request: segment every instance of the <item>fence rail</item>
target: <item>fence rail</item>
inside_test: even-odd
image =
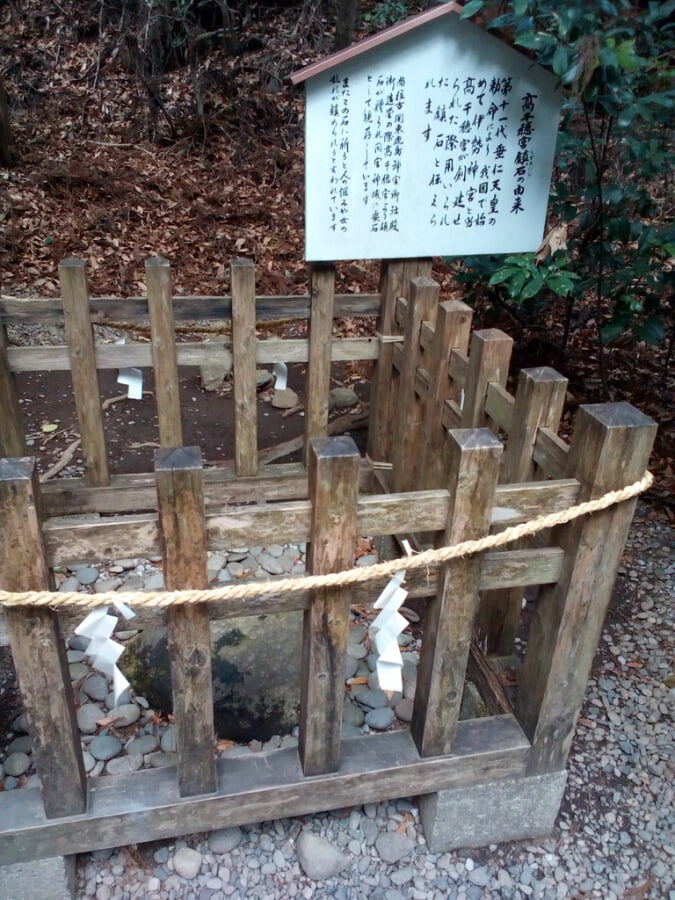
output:
[[[309,363],[305,464],[261,466],[257,459],[254,368],[260,358],[290,360],[288,348],[298,341],[255,341],[256,315],[274,303],[255,300],[252,265],[233,263],[232,326],[235,444],[233,465],[203,469],[199,447],[183,447],[176,372],[190,352],[172,337],[182,301],[172,300],[168,265],[156,260],[147,265],[149,304],[130,304],[151,318],[150,345],[95,348],[90,324],[104,311],[122,308],[122,301],[89,302],[83,264],[66,261],[61,268],[67,348],[0,348],[0,398],[6,398],[0,465],[0,586],[9,591],[50,589],[53,567],[74,561],[162,555],[167,590],[206,587],[206,551],[261,542],[308,542],[308,571],[317,574],[349,568],[357,535],[414,534],[422,544],[453,545],[638,481],[646,467],[657,426],[627,403],[581,406],[569,446],[557,436],[567,381],[548,367],[521,371],[513,396],[506,389],[512,339],[495,329],[471,332],[471,309],[458,301],[441,301],[427,261],[383,264],[381,294],[352,301],[378,316],[377,337],[366,341],[378,363],[372,380],[367,461],[361,459],[351,438],[326,436],[330,362],[362,343],[331,338],[332,322],[346,307],[335,294],[332,266],[312,269],[310,297],[292,300],[311,320],[303,351]],[[76,852],[378,800],[558,772],[563,770],[634,505],[629,501],[560,527],[541,544],[485,553],[408,575],[410,595],[428,598],[410,731],[342,740],[340,728],[350,605],[370,603],[383,583],[151,610],[139,606],[137,622],[168,626],[178,763],[175,768],[86,780],[62,635],[75,622],[73,608],[14,607],[6,611],[9,638],[30,724],[41,789],[24,789],[0,795],[0,864]],[[299,747],[273,752],[264,759],[215,759],[209,621],[240,615],[272,615],[291,609],[304,610]],[[85,477],[39,483],[35,460],[27,456],[11,372],[20,371],[35,349],[49,368],[69,363],[85,458]],[[157,398],[161,440],[153,473],[121,477],[110,472],[98,416],[101,401],[93,388],[101,362],[127,365],[141,350],[161,376]],[[495,653],[511,653],[525,585],[540,585],[512,714],[506,711],[496,682],[468,652],[475,634]],[[469,666],[492,713],[486,718],[459,722],[459,708]],[[88,511],[107,514],[95,522],[54,521],[56,516]],[[6,323],[20,320],[20,302],[3,300],[0,309]],[[36,317],[47,315],[45,302],[30,301]]]

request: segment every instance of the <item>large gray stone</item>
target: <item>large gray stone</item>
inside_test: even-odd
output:
[[[23,900],[75,900],[76,868],[76,855],[54,857],[0,866],[0,898]]]
[[[296,850],[301,867],[307,876],[312,879],[318,881],[335,876],[349,864],[349,858],[336,849],[325,839],[307,830],[303,829],[296,842]]]
[[[213,622],[211,627],[215,730],[220,737],[246,743],[254,739],[265,741],[274,735],[289,733],[298,722],[300,672],[302,637],[302,612],[291,612],[268,616],[252,616]],[[124,672],[136,693],[146,697],[151,708],[167,715],[172,709],[171,685],[167,650],[166,629],[158,628],[143,632],[127,644],[123,661]]]
[[[546,836],[551,832],[558,813],[566,781],[566,771],[541,775],[517,777],[465,787],[451,788],[417,798],[420,816],[428,846],[434,854],[460,848],[472,848],[508,841],[530,839]]]

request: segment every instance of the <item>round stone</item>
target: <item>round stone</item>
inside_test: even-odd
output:
[[[87,750],[84,750],[82,755],[84,768],[86,773],[90,773],[94,767],[96,763],[95,759],[91,755]]]
[[[358,694],[358,702],[362,705],[373,709],[387,707],[389,704],[389,699],[387,695],[384,691],[377,689],[368,689]]]
[[[22,713],[13,720],[11,727],[12,731],[18,734],[24,734],[28,732],[28,721],[25,713]]]
[[[285,388],[283,389],[275,389],[271,399],[271,404],[274,408],[283,409],[291,409],[297,406],[299,402],[298,394],[290,388]]]
[[[177,763],[177,757],[176,753],[170,752],[154,752],[148,755],[147,760],[149,764],[152,768],[157,768],[174,765]]]
[[[111,713],[111,717],[114,717],[116,727],[126,727],[136,722],[140,717],[141,712],[139,707],[134,703],[125,703],[114,708]]]
[[[280,575],[284,573],[284,566],[281,560],[269,554],[263,554],[259,561],[262,568],[271,575]]]
[[[343,722],[360,728],[364,721],[364,713],[356,704],[348,700],[345,700],[343,708]]]
[[[10,776],[18,777],[27,772],[31,764],[31,760],[28,754],[21,752],[17,752],[9,755],[5,760],[4,765],[5,773]]]
[[[159,742],[156,736],[147,734],[133,739],[127,743],[125,750],[127,754],[136,754],[145,755],[153,752],[157,749]]]
[[[6,751],[8,755],[15,753],[24,753],[28,754],[32,753],[32,738],[28,735],[21,735],[13,740],[8,746]]]
[[[75,576],[69,576],[62,581],[58,588],[58,591],[67,593],[76,592],[80,589],[80,583]]]
[[[98,704],[84,704],[76,712],[78,728],[84,734],[92,734],[96,732],[97,728],[97,720],[103,718],[103,710]]]
[[[385,863],[394,864],[411,853],[414,848],[413,842],[404,834],[397,832],[385,832],[378,835],[375,841],[375,847],[380,857]]]
[[[111,759],[121,752],[122,748],[121,742],[115,737],[111,735],[99,735],[92,740],[90,746],[89,751],[96,760],[106,761]]]
[[[412,718],[413,708],[413,698],[405,698],[396,703],[395,710],[396,715],[402,722],[410,722]]]
[[[106,767],[106,771],[111,775],[129,774],[139,770],[143,764],[143,759],[142,754],[134,753],[132,754],[113,758],[108,761]]]
[[[175,852],[173,859],[174,869],[179,876],[190,880],[194,878],[198,875],[202,862],[202,854],[192,848],[186,847],[182,847]]]
[[[350,408],[360,403],[359,398],[354,389],[347,387],[336,387],[330,391],[329,397],[329,401],[331,408],[342,409]]]
[[[176,736],[174,727],[170,725],[161,737],[161,748],[163,752],[176,752]]]
[[[238,826],[234,826],[216,830],[210,833],[208,840],[210,849],[213,853],[218,854],[229,853],[240,844],[242,837],[242,831]]]
[[[74,574],[80,585],[85,586],[90,585],[97,581],[100,574],[99,570],[92,566],[84,566],[77,569]]]
[[[394,711],[389,708],[373,709],[365,715],[365,723],[371,728],[382,731],[390,727],[393,723],[395,718]]]
[[[364,659],[368,656],[368,650],[366,646],[362,643],[348,643],[348,655],[357,660]]]
[[[83,683],[82,689],[87,696],[96,701],[104,701],[108,693],[108,683],[106,677],[100,674],[94,674]]]
[[[143,589],[147,591],[160,591],[164,589],[164,576],[162,572],[155,572],[145,579]]]
[[[89,675],[89,669],[87,665],[83,663],[73,663],[69,665],[69,674],[71,681],[78,681]]]

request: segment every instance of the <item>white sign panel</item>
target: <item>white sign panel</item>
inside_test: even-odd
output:
[[[314,76],[306,81],[306,259],[324,260],[522,252],[536,250],[543,234],[561,99],[554,76],[470,22],[449,14]]]

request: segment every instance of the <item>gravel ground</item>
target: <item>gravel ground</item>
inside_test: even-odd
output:
[[[673,603],[675,579],[675,539],[667,523],[649,518],[648,507],[639,505],[572,749],[567,788],[556,827],[549,839],[441,854],[428,853],[413,800],[402,800],[191,836],[171,842],[160,842],[83,855],[78,865],[78,897],[104,900],[187,898],[218,900],[225,898],[317,898],[385,900],[479,900],[483,898],[599,898],[603,900],[675,900],[675,813],[672,778],[673,740],[671,725],[675,687],[673,667]]]

